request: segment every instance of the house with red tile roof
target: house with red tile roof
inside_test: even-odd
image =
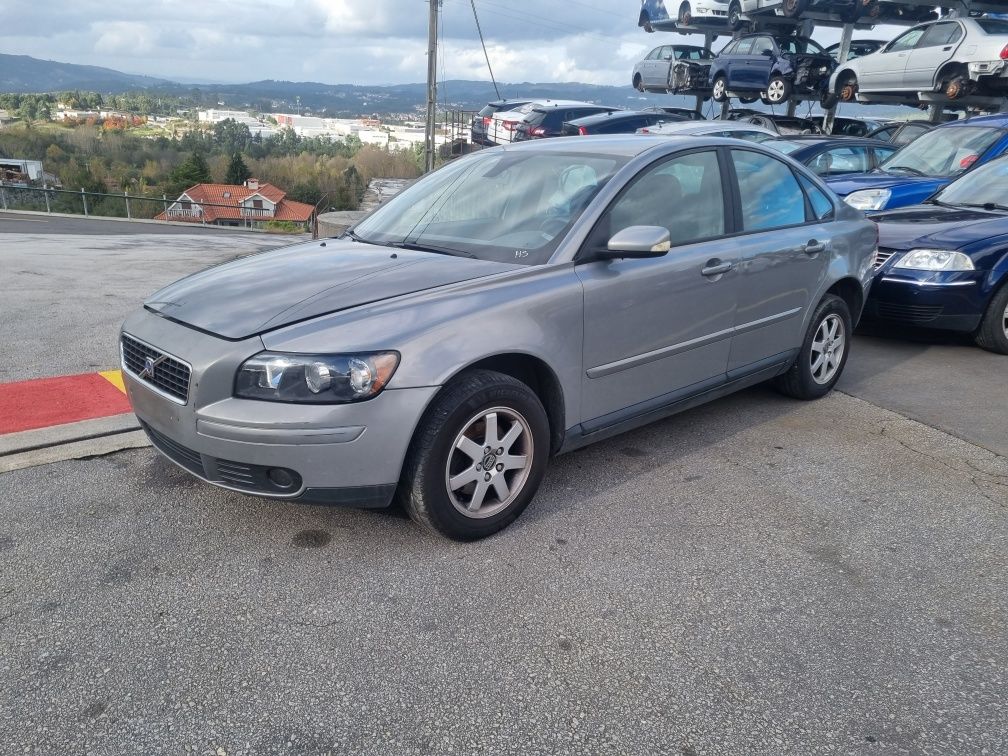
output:
[[[198,184],[188,189],[163,212],[154,217],[158,220],[192,222],[225,226],[239,226],[252,227],[272,221],[285,221],[303,224],[308,228],[314,213],[314,206],[287,199],[284,191],[268,183],[250,177],[243,186],[209,183]]]

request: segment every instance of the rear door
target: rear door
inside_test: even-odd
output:
[[[789,357],[801,344],[803,317],[820,282],[825,276],[831,242],[828,225],[834,211],[832,201],[812,183],[806,180],[808,187],[816,192],[820,211],[816,212],[799,179],[788,164],[774,157],[743,148],[731,148],[730,167],[735,176],[731,186],[736,192],[736,227],[742,230],[731,242],[739,258],[737,266],[739,279],[738,298],[728,370],[728,380]]]
[[[934,87],[934,81],[937,70],[953,57],[963,37],[963,32],[959,23],[955,21],[935,23],[926,31],[914,49],[910,51],[904,73],[904,85],[909,88],[919,89],[923,91],[930,90]]]
[[[643,169],[612,203],[589,236],[581,257],[597,247],[604,247],[613,233],[633,225],[657,225],[669,229],[673,247],[665,256],[645,259],[596,260],[575,265],[584,287],[584,363],[582,411],[586,431],[592,432],[673,401],[677,398],[724,382],[738,285],[731,250],[726,250],[724,239],[730,211],[724,170],[716,149],[702,148],[664,158]]]
[[[750,54],[747,59],[746,76],[746,85],[751,89],[764,89],[769,82],[770,72],[777,55],[777,47],[772,37],[761,35],[754,40]]]
[[[748,64],[749,53],[752,48],[752,38],[742,38],[738,43],[733,52],[726,61],[727,67],[728,88],[732,89],[733,87],[744,88],[746,80],[746,68]]]

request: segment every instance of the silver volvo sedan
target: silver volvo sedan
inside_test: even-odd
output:
[[[537,492],[550,458],[762,381],[772,380],[790,396],[809,400],[827,394],[841,375],[872,276],[877,227],[842,202],[805,168],[755,144],[710,137],[649,138],[629,135],[547,140],[491,149],[457,160],[414,184],[338,239],[308,242],[211,268],[158,291],[121,328],[121,356],[129,398],[153,445],[172,461],[205,481],[253,495],[380,508],[397,499],[415,520],[452,539],[477,539],[496,532],[517,518]]]

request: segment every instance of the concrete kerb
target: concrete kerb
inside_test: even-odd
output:
[[[199,228],[219,232],[245,232],[268,235],[274,233],[297,236],[295,235],[307,236],[304,232],[293,234],[287,230],[283,232],[236,226],[219,226],[208,224],[178,221],[164,221],[149,219],[130,218],[107,216],[85,216],[80,214],[10,209],[6,210],[0,209],[0,215],[27,215],[43,217],[66,218],[101,222],[106,221],[112,222],[135,223],[163,226],[170,226],[190,228]]]

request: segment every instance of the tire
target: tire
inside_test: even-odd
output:
[[[808,0],[784,0],[781,7],[782,14],[786,17],[791,18],[798,18],[807,10],[808,4]]]
[[[472,541],[494,534],[513,522],[529,504],[541,484],[549,460],[550,430],[546,413],[536,394],[525,384],[505,374],[487,370],[465,372],[447,385],[423,415],[407,455],[397,497],[411,518],[432,531],[453,540]],[[485,442],[492,441],[490,452],[485,452]],[[487,420],[493,415],[493,427]]]
[[[741,8],[738,2],[732,2],[729,7],[728,16],[728,20],[729,28],[733,31],[740,31],[744,24],[741,18]]]
[[[810,325],[795,361],[788,371],[775,379],[775,386],[784,394],[797,399],[808,400],[820,398],[830,392],[841,375],[847,360],[853,328],[850,311],[845,301],[838,296],[827,294],[816,308],[810,321]],[[814,361],[825,355],[829,361],[813,370]]]
[[[727,84],[725,76],[719,76],[714,79],[712,86],[712,98],[715,102],[722,103],[729,99],[727,92]]]
[[[642,78],[639,74],[635,74],[633,78],[632,86],[638,91],[643,92],[645,91],[642,84]]]
[[[692,21],[691,8],[689,2],[685,2],[681,4],[677,18],[677,23],[684,26],[689,26]]]
[[[1002,285],[989,302],[978,330],[975,336],[975,341],[978,346],[996,353],[1008,355],[1008,283]]]
[[[778,74],[770,77],[767,88],[764,103],[771,105],[777,105],[787,103],[791,96],[793,87],[790,81],[783,76]]]
[[[973,87],[973,83],[966,74],[958,72],[945,81],[942,88],[944,93],[949,100],[957,100],[965,97],[972,93]]]
[[[849,73],[842,79],[838,79],[836,96],[839,101],[844,102],[852,102],[856,101],[857,95],[859,89],[856,77],[853,73]]]

